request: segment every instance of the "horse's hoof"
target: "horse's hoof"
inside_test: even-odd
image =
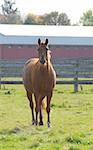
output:
[[[38,122],[35,122],[36,127],[38,124]]]
[[[50,122],[47,123],[49,129],[51,127],[50,124]]]
[[[43,122],[39,122],[39,125],[42,126],[44,125]]]
[[[35,125],[35,121],[32,121],[32,125]]]

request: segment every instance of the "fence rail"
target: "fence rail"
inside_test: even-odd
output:
[[[74,84],[74,91],[78,91],[78,84],[93,84],[93,80],[92,79],[87,80],[81,79],[83,80],[78,80],[78,78],[93,78],[93,59],[84,58],[74,59],[76,58],[68,59],[64,59],[58,58],[60,59],[53,59],[52,62],[53,65],[55,70],[58,77],[62,77],[63,79],[62,81],[57,81],[57,84]],[[25,65],[26,60],[0,60],[0,78],[5,77],[22,77],[23,69],[24,63]],[[22,84],[22,81],[0,81],[0,84]],[[74,80],[68,81],[64,81],[64,77],[65,78],[74,78]]]
[[[53,61],[54,67],[56,71],[58,76],[62,76],[64,78],[70,78],[68,77],[77,78],[75,77],[80,78],[93,78],[93,60],[91,59],[83,59],[85,58],[81,59],[80,58],[78,59],[56,59]]]

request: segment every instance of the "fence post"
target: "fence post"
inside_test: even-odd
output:
[[[0,78],[0,90],[1,88],[1,76]]]
[[[74,81],[74,92],[78,92],[78,72],[79,62],[77,58],[76,62],[75,67],[76,65],[76,69]]]
[[[2,77],[1,72],[2,72],[1,69],[1,65],[0,66],[0,90],[1,88],[1,75]],[[0,61],[0,65],[1,63]],[[0,60],[1,61],[1,58]]]
[[[74,92],[78,92],[78,78],[76,78],[78,77],[74,78],[75,83],[74,84]]]

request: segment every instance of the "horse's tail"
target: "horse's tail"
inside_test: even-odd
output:
[[[41,106],[43,110],[46,110],[46,102],[47,101],[43,100]]]

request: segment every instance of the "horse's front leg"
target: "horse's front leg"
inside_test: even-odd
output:
[[[42,126],[43,125],[43,121],[42,110],[40,106],[40,117],[39,115],[40,119],[39,125]]]
[[[47,115],[47,124],[49,128],[50,126],[50,104],[52,96],[52,91],[47,97],[47,105],[46,109]]]
[[[41,125],[43,125],[43,120],[42,111],[42,107],[44,107],[43,104],[43,100],[45,96],[41,96],[40,101],[40,117],[39,115],[40,120],[39,125],[43,126]]]
[[[40,111],[40,99],[38,94],[34,94],[36,106],[35,110],[36,114],[36,120],[35,124],[38,125],[38,114]]]
[[[29,104],[31,109],[32,115],[32,125],[36,124],[35,123],[34,114],[34,106],[32,98],[32,94],[27,91],[27,96],[29,100]]]

